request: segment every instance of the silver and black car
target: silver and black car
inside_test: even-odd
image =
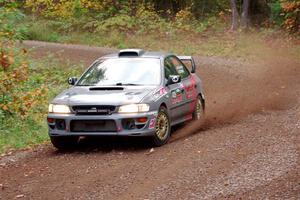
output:
[[[138,49],[126,49],[118,51],[118,53],[105,56],[98,59],[87,69],[79,79],[73,77],[69,78],[68,83],[73,86],[64,91],[55,98],[49,106],[49,113],[47,119],[49,130],[49,134],[52,144],[59,149],[68,148],[77,144],[80,136],[147,136],[152,139],[154,146],[160,146],[166,143],[170,137],[171,126],[190,120],[196,120],[201,118],[204,113],[205,107],[205,100],[201,80],[195,73],[196,68],[192,56],[178,56],[166,53],[149,52]]]

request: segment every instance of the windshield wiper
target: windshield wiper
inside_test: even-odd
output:
[[[117,86],[134,86],[141,85],[141,84],[127,83],[123,83],[119,82],[121,83],[116,83]]]

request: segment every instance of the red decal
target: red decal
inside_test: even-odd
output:
[[[163,95],[167,93],[166,88],[162,87],[162,89],[161,87],[159,91],[160,95]]]
[[[195,79],[193,75],[191,75],[190,78],[190,83],[189,85],[185,87],[186,93],[186,98],[188,99],[192,99],[192,101],[189,106],[189,111],[185,117],[186,120],[188,120],[192,118],[192,114],[194,111],[196,107],[196,102],[197,104],[196,100],[198,95],[197,92],[196,87],[196,83]]]
[[[156,120],[156,118],[154,117],[150,120],[149,125],[149,129],[151,129],[155,128]]]
[[[192,103],[190,105],[190,113],[194,113],[193,112],[195,109],[197,101],[196,103],[196,101],[198,96],[196,88],[196,82],[194,76],[192,75],[190,79],[191,83],[191,87],[192,91],[191,90],[192,95],[191,93],[192,97],[190,97],[194,99]]]

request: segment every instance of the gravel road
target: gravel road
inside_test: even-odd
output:
[[[49,144],[42,145],[32,150],[22,151],[0,157],[0,199],[150,199],[300,199],[300,62],[290,60],[280,56],[258,63],[248,63],[242,60],[234,60],[216,57],[195,56],[199,69],[197,73],[202,77],[206,91],[207,107],[206,118],[202,121],[187,124],[174,130],[171,140],[167,145],[150,151],[151,147],[142,140],[100,138],[84,141],[76,151],[62,152],[56,150]],[[46,56],[49,52],[56,55],[63,61],[90,63],[96,58],[116,50],[112,49],[92,47],[80,45],[71,45],[29,41],[25,41],[22,45],[28,48],[34,47],[31,52],[32,57],[39,57]]]

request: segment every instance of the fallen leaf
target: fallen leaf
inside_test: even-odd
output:
[[[154,148],[151,148],[147,154],[148,155],[149,155],[154,152]]]
[[[154,152],[154,148],[151,148],[149,152],[150,153]]]

